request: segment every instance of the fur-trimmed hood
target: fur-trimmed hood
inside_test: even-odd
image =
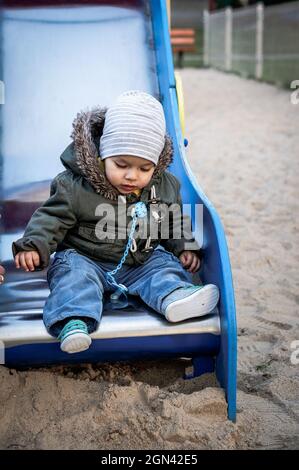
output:
[[[71,169],[74,173],[82,175],[94,189],[98,193],[111,200],[117,200],[119,193],[111,184],[107,179],[99,164],[99,143],[103,130],[107,108],[105,107],[97,107],[89,111],[83,111],[77,114],[73,122],[73,131],[71,135],[73,141],[67,148],[60,157],[63,164],[66,168]],[[166,134],[164,147],[148,187],[157,182],[163,173],[172,162],[173,158],[173,144],[170,136]]]

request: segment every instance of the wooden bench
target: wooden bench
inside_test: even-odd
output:
[[[184,53],[192,53],[196,52],[195,39],[195,29],[171,29],[171,42],[173,53],[178,53],[178,67],[182,69]]]

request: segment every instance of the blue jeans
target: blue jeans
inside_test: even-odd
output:
[[[67,249],[56,253],[52,265],[48,268],[47,276],[50,292],[44,307],[43,317],[44,323],[49,333],[54,336],[58,336],[64,321],[70,317],[82,317],[87,323],[89,332],[96,330],[101,318],[103,306],[103,292],[113,292],[105,277],[105,273],[115,268],[117,264],[93,260],[86,256],[80,254],[74,249]],[[145,264],[138,266],[123,265],[115,277],[116,281],[125,285],[130,295],[139,296],[148,305],[159,313],[163,314],[161,307],[163,299],[177,288],[193,286],[191,274],[183,268],[179,259],[159,245]]]

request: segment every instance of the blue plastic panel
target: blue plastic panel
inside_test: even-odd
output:
[[[149,336],[145,337],[108,339],[94,340],[90,348],[86,351],[72,355],[62,352],[56,343],[42,344],[32,344],[22,345],[6,349],[5,354],[5,362],[6,366],[37,365],[63,363],[106,362],[151,359],[166,357],[191,357],[194,355],[215,355],[219,347],[220,336],[207,334],[197,335]]]

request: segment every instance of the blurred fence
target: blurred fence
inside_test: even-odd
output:
[[[299,78],[299,1],[266,7],[261,3],[250,7],[234,10],[229,7],[224,10],[211,13],[204,11],[204,65],[210,66],[224,70],[237,72],[246,77],[252,77],[289,87],[292,81]]]

